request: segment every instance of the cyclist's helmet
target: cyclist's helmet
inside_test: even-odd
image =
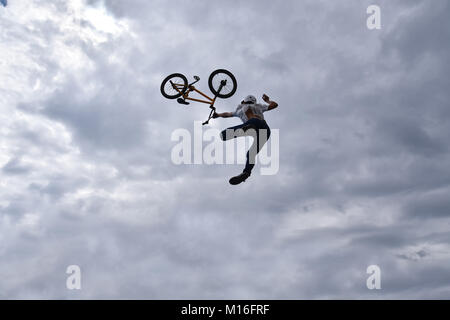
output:
[[[257,100],[256,99],[253,95],[247,95],[249,96],[245,97],[243,101],[245,102],[243,103],[249,103],[256,104]]]

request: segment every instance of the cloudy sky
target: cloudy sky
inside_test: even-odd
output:
[[[444,0],[259,1],[67,0],[10,0],[0,11],[0,299],[91,299],[339,299],[450,298],[450,91],[450,39],[449,2]],[[280,132],[279,173],[263,177],[258,170],[241,186],[229,186],[228,179],[242,170],[242,165],[176,165],[171,162],[172,132],[179,127],[193,131],[193,121],[204,120],[209,110],[203,105],[182,106],[163,98],[158,89],[163,78],[174,71],[202,77],[199,87],[207,90],[207,76],[218,67],[231,70],[239,81],[237,95],[217,103],[218,112],[232,111],[245,94],[260,96],[265,92],[281,106],[265,115],[270,127]],[[66,289],[66,267],[78,264],[82,273],[82,290]],[[382,30],[368,30],[366,8],[373,3],[381,7]],[[367,290],[367,266],[380,266],[382,290]],[[213,120],[211,127],[219,129],[240,123],[238,118]]]

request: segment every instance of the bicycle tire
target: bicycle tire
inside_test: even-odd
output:
[[[213,94],[220,98],[228,98],[232,96],[233,96],[237,89],[237,83],[236,79],[232,73],[227,70],[223,69],[219,69],[212,72],[208,80],[208,84],[210,89]],[[229,87],[227,88],[229,89],[224,92],[222,90],[220,94],[218,91],[220,85],[220,80],[224,80],[222,79],[228,77],[232,84],[229,86],[228,80],[225,88]],[[216,79],[219,80],[219,81],[216,81]]]
[[[188,84],[187,78],[182,74],[180,73],[174,73],[168,76],[162,81],[160,89],[163,96],[168,99],[175,99],[181,97],[185,92],[187,90]],[[178,83],[176,83],[180,85],[182,84],[184,86],[183,87],[180,91],[180,92],[174,89],[175,88],[170,89],[173,90],[173,93],[170,92],[168,87],[166,90],[166,86],[169,81],[176,78],[180,78],[183,83]]]

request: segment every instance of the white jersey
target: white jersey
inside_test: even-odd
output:
[[[235,112],[233,112],[233,116],[235,117],[239,117],[244,123],[248,121],[248,119],[245,113],[249,108],[253,113],[256,116],[262,120],[264,120],[263,112],[267,111],[270,105],[266,104],[260,104],[256,103],[258,104],[239,104]]]

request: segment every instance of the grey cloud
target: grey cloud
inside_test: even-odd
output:
[[[0,107],[10,116],[2,120],[2,179],[9,186],[0,190],[1,240],[1,274],[6,276],[0,286],[1,298],[153,298],[157,299],[212,298],[283,298],[287,299],[348,298],[368,299],[377,298],[448,298],[448,231],[449,142],[448,73],[448,3],[444,1],[385,1],[380,1],[383,29],[371,32],[365,27],[366,9],[371,1],[334,2],[330,1],[224,2],[108,1],[103,3],[111,16],[128,22],[129,30],[116,37],[109,35],[103,43],[90,42],[48,20],[32,22],[32,31],[17,23],[10,29],[16,40],[8,45],[22,44],[26,55],[45,70],[14,67],[18,78],[40,79],[46,93],[16,99],[13,113],[1,99]],[[206,80],[210,72],[218,67],[230,69],[238,78],[238,92],[230,99],[217,101],[218,111],[230,111],[248,92],[260,97],[264,92],[280,103],[280,108],[265,114],[270,127],[280,129],[280,172],[274,176],[260,176],[256,172],[245,184],[232,188],[226,180],[242,169],[241,165],[175,166],[170,160],[172,130],[179,128],[193,129],[193,120],[204,120],[209,108],[200,105],[182,106],[164,99],[159,92],[160,81],[172,71],[201,76],[199,88],[207,90]],[[68,75],[56,57],[56,43],[81,53],[91,66]],[[79,263],[83,271],[83,292],[70,292],[64,288],[66,266]],[[366,268],[375,263],[382,269],[382,291],[374,292],[366,289]],[[54,9],[63,16],[71,4],[58,0]],[[214,123],[219,129],[237,123],[236,119],[221,119]],[[80,28],[94,29],[93,23],[81,21]],[[98,8],[102,2],[90,0],[86,4]]]
[[[425,194],[413,200],[408,204],[406,205],[404,210],[406,215],[411,217],[420,218],[431,218],[448,217],[450,214],[450,201],[448,195],[448,190],[444,190],[430,194]]]
[[[397,257],[399,257],[401,259],[416,261],[421,259],[429,255],[427,251],[422,249],[422,250],[408,254],[398,254]]]
[[[19,158],[14,158],[9,161],[2,167],[2,171],[8,174],[25,174],[29,172],[31,168],[21,163],[21,159]]]

